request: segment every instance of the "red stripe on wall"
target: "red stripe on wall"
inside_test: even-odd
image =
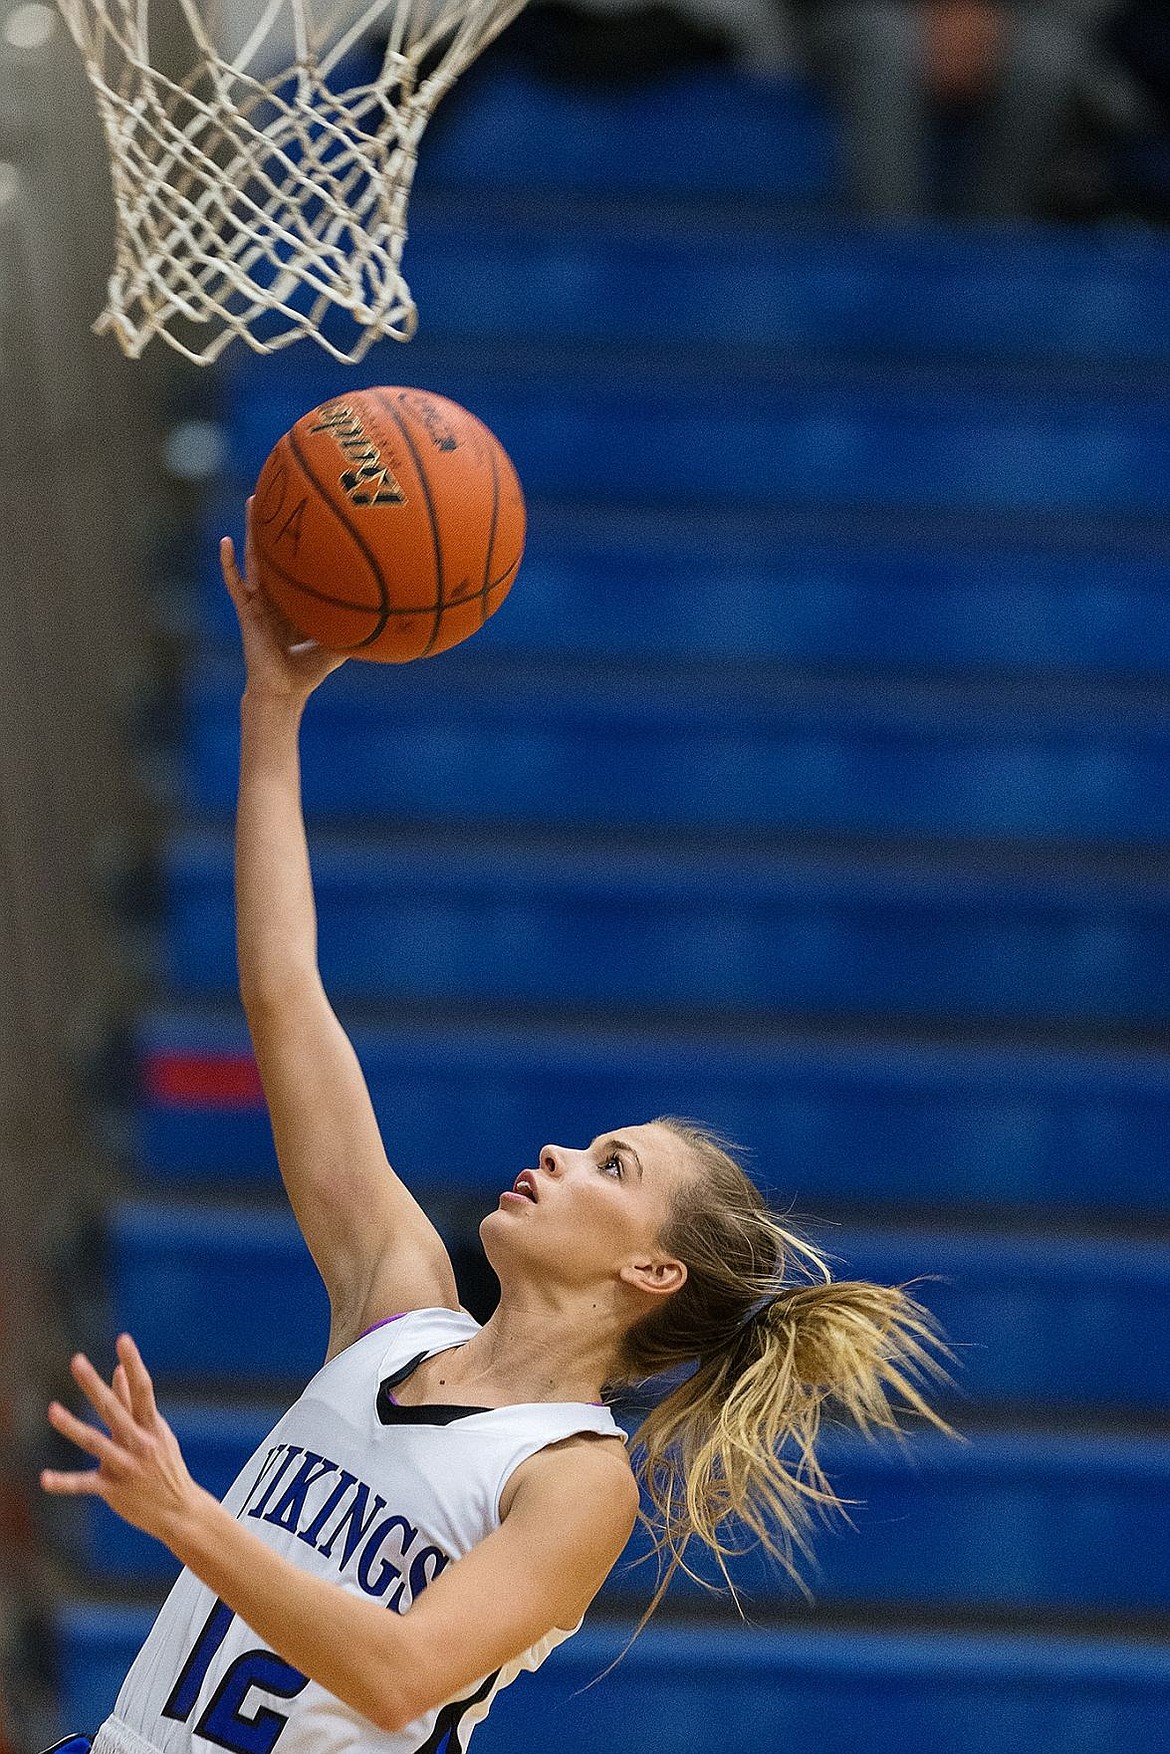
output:
[[[142,1068],[143,1092],[149,1099],[162,1105],[189,1108],[255,1108],[263,1106],[263,1092],[257,1067],[251,1054],[208,1054],[177,1052],[163,1052],[146,1056]]]

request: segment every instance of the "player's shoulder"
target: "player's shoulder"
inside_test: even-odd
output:
[[[513,1470],[500,1501],[500,1518],[506,1518],[522,1494],[526,1503],[552,1506],[553,1501],[611,1505],[619,1519],[636,1513],[639,1497],[637,1481],[621,1436],[584,1430],[543,1446]]]

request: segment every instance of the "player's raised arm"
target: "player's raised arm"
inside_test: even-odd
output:
[[[282,1175],[300,1226],[328,1291],[333,1313],[330,1354],[347,1344],[370,1322],[405,1309],[430,1305],[459,1307],[454,1275],[439,1234],[389,1165],[358,1059],[327,998],[318,972],[316,916],[300,793],[299,726],[308,695],[344,660],[296,637],[237,566],[229,539],[220,551],[225,581],[239,616],[247,674],[241,709],[241,763],[236,828],[237,939],[240,991],[269,1109]]]

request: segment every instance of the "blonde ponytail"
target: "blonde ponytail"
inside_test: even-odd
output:
[[[646,1624],[679,1566],[694,1578],[684,1553],[692,1536],[712,1551],[734,1597],[727,1561],[744,1548],[743,1535],[771,1551],[808,1596],[798,1559],[812,1557],[811,1536],[817,1521],[848,1514],[817,1460],[817,1440],[825,1417],[845,1418],[870,1437],[879,1429],[904,1435],[897,1416],[910,1412],[951,1437],[959,1436],[926,1402],[923,1386],[952,1381],[937,1355],[953,1359],[934,1317],[902,1287],[833,1278],[825,1255],[778,1221],[720,1137],[693,1123],[665,1116],[658,1121],[687,1143],[698,1172],[683,1188],[662,1241],[689,1269],[685,1284],[627,1335],[621,1381],[637,1382],[684,1363],[695,1368],[653,1407],[634,1437],[635,1466],[653,1508],[648,1523],[663,1574],[637,1631]],[[729,1520],[739,1538],[728,1544]]]

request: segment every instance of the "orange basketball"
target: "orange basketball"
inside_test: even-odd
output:
[[[520,565],[525,535],[525,506],[518,477],[506,452],[488,428],[460,405],[430,392],[401,387],[376,387],[342,394],[299,419],[274,447],[260,472],[251,517],[259,586],[303,636],[351,656],[398,663],[443,652],[476,632],[506,597]]]

